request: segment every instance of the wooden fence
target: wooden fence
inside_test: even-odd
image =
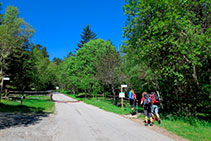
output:
[[[3,98],[8,99],[13,99],[11,100],[16,99],[17,99],[21,101],[21,106],[23,102],[23,100],[25,97],[26,96],[50,96],[50,100],[52,101],[53,91],[49,91],[51,90],[47,91],[5,91],[5,95],[6,94]]]

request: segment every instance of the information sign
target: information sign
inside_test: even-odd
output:
[[[3,80],[10,80],[10,78],[8,77],[4,77]]]
[[[125,93],[124,92],[120,92],[119,95],[120,98],[125,98]]]

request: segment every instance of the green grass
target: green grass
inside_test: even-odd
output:
[[[118,107],[112,104],[112,102],[108,101],[105,100],[105,101],[95,98],[90,98],[92,99],[85,99],[83,100],[85,103],[93,105],[98,107],[104,110],[118,114],[129,114],[130,112],[130,107],[127,105],[124,106],[123,110],[123,112],[121,107]]]
[[[45,96],[28,96],[26,97],[28,98],[23,100],[23,104],[21,105],[20,101],[2,99],[1,101],[0,108],[0,112],[7,112],[18,113],[16,112],[23,113],[36,113],[53,112],[54,110],[54,103],[51,101],[50,101],[49,97]],[[41,99],[29,99],[31,98],[43,98]]]
[[[162,124],[159,126],[166,128],[166,129],[191,140],[211,140],[211,134],[210,136],[211,130],[210,123],[204,121],[200,121],[196,119],[197,120],[191,119],[175,119],[177,120],[171,119],[167,119],[169,120],[164,119]],[[191,123],[194,122],[196,123]]]
[[[28,96],[25,98],[30,99],[49,99],[49,96]]]
[[[162,127],[178,135],[188,139],[196,141],[200,140],[206,141],[211,140],[211,129],[210,125],[211,125],[208,121],[200,121],[199,119],[193,118],[180,118],[172,117],[166,118],[161,115],[161,124],[159,124],[156,122],[153,123],[156,125]],[[141,115],[137,117],[140,118],[142,118],[144,121],[144,115]]]

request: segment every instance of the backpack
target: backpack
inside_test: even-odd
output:
[[[145,105],[151,105],[152,103],[152,99],[150,95],[151,94],[145,94],[144,96],[144,100],[143,105],[147,106]]]
[[[128,95],[129,99],[134,99],[133,96],[133,94],[131,90]]]
[[[155,92],[150,92],[153,94],[155,101],[159,101],[159,97],[157,93]]]

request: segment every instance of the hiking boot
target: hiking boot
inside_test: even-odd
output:
[[[153,123],[150,123],[150,126],[153,126]]]
[[[148,126],[148,123],[145,123],[145,126]]]
[[[132,110],[130,113],[133,117],[134,113]]]
[[[158,123],[161,124],[161,120],[158,120]]]

